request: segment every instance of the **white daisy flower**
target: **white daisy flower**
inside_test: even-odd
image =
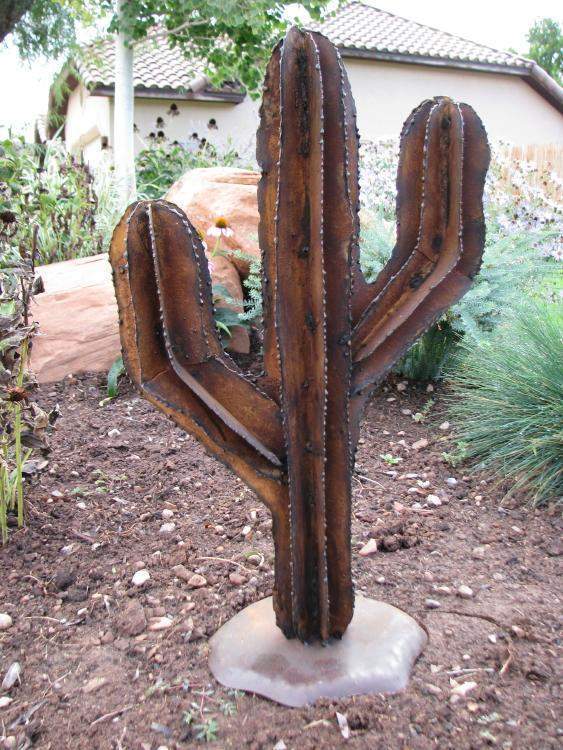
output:
[[[233,230],[228,226],[227,220],[223,217],[218,217],[216,220],[214,225],[210,227],[207,231],[207,235],[219,238],[224,236],[225,237],[229,237],[234,234]]]

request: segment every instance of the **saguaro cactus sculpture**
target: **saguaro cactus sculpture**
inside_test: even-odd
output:
[[[350,540],[351,480],[361,412],[371,391],[406,350],[451,305],[463,295],[480,266],[484,237],[482,191],[490,154],[483,126],[471,107],[443,98],[423,102],[409,117],[403,129],[397,184],[397,243],[390,260],[374,284],[366,284],[359,265],[358,224],[358,142],[354,102],[337,49],[322,35],[293,28],[273,52],[266,76],[257,151],[262,177],[258,191],[263,268],[264,376],[253,384],[223,351],[214,325],[210,276],[200,237],[181,210],[165,201],[143,201],[130,207],[114,232],[111,255],[120,316],[122,344],[128,372],[143,396],[201,441],[207,449],[236,472],[264,501],[272,513],[275,550],[274,608],[278,625],[288,638],[325,641],[343,636],[354,612]]]

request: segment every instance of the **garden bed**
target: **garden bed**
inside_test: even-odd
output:
[[[502,490],[447,464],[442,454],[449,451],[449,430],[427,425],[441,405],[439,399],[424,422],[414,422],[411,413],[424,412],[430,396],[424,389],[385,387],[373,398],[363,424],[354,483],[354,576],[358,591],[404,608],[427,628],[431,637],[406,691],[393,697],[365,696],[290,710],[253,695],[234,695],[213,681],[207,667],[208,640],[218,627],[247,604],[272,593],[272,549],[268,512],[241,482],[126,386],[118,399],[102,407],[102,378],[91,376],[42,387],[39,399],[44,408],[60,403],[62,415],[54,435],[49,469],[28,489],[29,527],[13,533],[2,553],[1,611],[10,614],[14,625],[0,634],[2,674],[17,660],[21,665],[21,683],[6,693],[14,700],[0,711],[5,734],[38,748],[141,750],[198,746],[197,734],[206,730],[211,746],[222,748],[387,748],[549,748],[558,746],[555,660],[558,596],[559,515],[549,509],[530,511],[514,502],[501,507]],[[365,558],[358,554],[371,535],[377,539],[378,552]],[[344,741],[334,712],[345,714],[352,736]],[[151,579],[139,588],[131,580],[140,567],[149,571]]]

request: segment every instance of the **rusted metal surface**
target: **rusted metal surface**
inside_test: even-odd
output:
[[[249,381],[223,350],[214,324],[210,278],[201,240],[184,213],[165,201],[139,202],[130,207],[115,230],[110,253],[120,314],[121,339],[128,372],[141,394],[204,444],[206,448],[241,477],[260,496],[272,513],[276,560],[274,601],[277,623],[286,636],[308,640],[341,637],[352,617],[354,600],[350,549],[351,481],[361,413],[368,395],[415,340],[468,289],[480,265],[484,239],[482,191],[490,154],[483,126],[471,108],[444,98],[423,102],[409,117],[402,132],[397,201],[398,239],[391,259],[374,284],[366,284],[359,265],[358,142],[353,97],[337,50],[323,35],[293,28],[273,52],[266,75],[256,153],[263,174],[258,190],[261,247],[263,255],[264,373],[257,386]]]

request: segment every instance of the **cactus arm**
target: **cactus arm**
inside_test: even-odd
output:
[[[280,466],[283,453],[283,439],[279,409],[276,403],[245,378],[230,358],[224,353],[216,331],[213,316],[211,282],[203,247],[197,233],[183,213],[176,207],[161,200],[147,206],[152,252],[156,275],[164,338],[170,363],[178,377],[231,428],[275,465]]]
[[[176,373],[170,363],[165,341],[152,252],[149,222],[149,205],[140,203],[128,212],[115,231],[110,254],[113,268],[120,316],[120,331],[125,358],[131,377],[143,395],[185,429],[200,439],[211,452],[241,475],[275,512],[283,505],[283,473],[280,461],[268,458],[266,449],[259,452],[243,432],[242,425],[236,430],[222,420],[222,414],[210,404],[212,399],[204,398],[186,385]]]
[[[381,379],[413,342],[455,302],[465,293],[479,267],[484,241],[482,203],[483,184],[489,157],[488,148],[484,131],[470,108],[463,109],[447,99],[437,99],[427,115],[423,156],[423,174],[417,239],[410,253],[393,275],[384,269],[382,273],[387,282],[362,315],[353,333],[354,378],[353,394],[361,391]],[[407,210],[404,197],[400,196],[403,211]],[[465,133],[467,120],[469,135]],[[416,203],[410,210],[417,210]],[[406,134],[406,142],[412,135]]]
[[[354,323],[357,323],[374,298],[376,298],[407,259],[416,243],[419,230],[419,212],[414,208],[420,205],[423,185],[424,147],[428,115],[435,102],[427,100],[414,110],[404,123],[400,139],[399,160],[396,184],[397,188],[396,211],[397,241],[388,262],[373,282],[368,285],[364,280],[358,260],[357,280],[354,281],[353,306]]]

